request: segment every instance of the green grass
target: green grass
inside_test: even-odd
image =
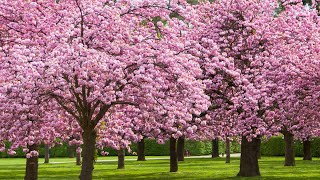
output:
[[[121,180],[130,179],[190,179],[273,179],[277,179],[281,180],[286,179],[320,179],[320,159],[315,157],[313,161],[302,161],[301,158],[296,158],[296,167],[284,167],[283,164],[284,157],[262,157],[259,163],[260,165],[261,177],[251,178],[243,178],[235,177],[239,169],[239,158],[231,158],[231,164],[225,164],[223,158],[214,159],[206,158],[187,159],[183,162],[179,163],[179,172],[175,173],[169,173],[169,160],[148,160],[144,162],[130,161],[126,161],[126,169],[122,170],[117,170],[117,162],[99,162],[95,164],[94,175],[94,179],[117,179]],[[43,159],[39,159],[39,179],[50,179],[67,180],[78,179],[78,175],[80,171],[80,167],[76,166],[73,159],[65,158],[56,158],[49,160],[52,162],[68,162],[70,163],[56,164],[42,164]],[[0,179],[23,179],[25,166],[25,159],[17,158],[9,158],[7,159],[0,159]],[[117,157],[102,157],[98,160],[115,160]],[[137,157],[126,157],[126,159],[134,159]]]

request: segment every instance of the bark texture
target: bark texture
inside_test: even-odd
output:
[[[26,158],[26,168],[25,175],[24,179],[27,180],[37,180],[38,178],[38,156],[34,157]],[[29,151],[38,151],[38,145],[34,144],[28,146]]]
[[[226,141],[226,163],[230,163],[230,140],[227,136]]]
[[[81,172],[80,176],[80,180],[91,180],[92,178],[92,174],[94,167],[93,162],[94,164],[94,158],[96,139],[96,131],[95,133],[94,129],[85,129],[82,136],[83,138],[83,146],[82,155],[83,159]]]
[[[177,151],[178,161],[184,161],[184,154],[185,138],[183,137],[179,137],[178,140],[177,147]]]
[[[284,131],[283,134],[284,134],[285,146],[285,162],[284,166],[295,166],[295,160],[294,143],[294,135],[291,133],[287,131]]]
[[[145,144],[144,139],[146,138],[144,138],[140,140],[137,145],[137,154],[138,156],[137,161],[143,161],[147,160],[145,158]]]
[[[82,164],[81,159],[81,153],[76,153],[76,165],[80,165],[79,166]]]
[[[256,140],[258,140],[258,144],[257,155],[258,159],[261,159],[261,138],[260,137]]]
[[[258,141],[255,137],[251,142],[248,141],[246,137],[242,137],[241,146],[241,150],[240,167],[240,171],[238,174],[238,176],[247,177],[260,176],[257,154],[258,145]]]
[[[69,158],[73,158],[75,157],[74,153],[75,155],[75,148],[76,150],[75,145],[70,145],[69,148]]]
[[[311,141],[309,140],[305,140],[307,141],[303,141],[303,151],[304,155],[303,156],[303,160],[312,160],[311,144]]]
[[[176,143],[177,145],[177,140],[172,137],[170,139],[170,172],[177,172],[178,170],[178,165],[177,152]]]
[[[218,138],[216,138],[212,140],[212,158],[216,158],[219,157],[219,142]]]
[[[50,148],[49,145],[45,144],[45,159],[44,163],[49,163],[49,155],[50,157],[49,152]]]
[[[124,160],[125,156],[125,149],[121,149],[119,150],[118,151],[118,169],[124,169],[125,168],[125,164]]]

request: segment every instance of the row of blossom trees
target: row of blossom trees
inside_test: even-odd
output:
[[[170,172],[178,172],[177,139],[213,139],[219,137],[228,141],[231,137],[239,137],[241,141],[241,160],[239,176],[259,176],[258,156],[259,144],[263,136],[270,137],[279,133],[284,133],[286,145],[286,165],[294,165],[293,140],[294,136],[308,143],[312,137],[319,136],[319,62],[319,18],[314,6],[304,7],[301,1],[253,0],[228,0],[204,1],[194,4],[182,0],[142,1],[119,0],[115,1],[95,0],[19,1],[5,0],[0,3],[0,53],[1,57],[0,88],[0,149],[11,154],[19,147],[23,147],[27,158],[25,179],[37,179],[38,149],[41,142],[53,147],[58,139],[77,146],[80,154],[82,144],[82,165],[80,179],[92,179],[95,148],[111,147],[119,151],[119,168],[123,168],[124,149],[129,148],[132,142],[139,142],[146,137],[155,138],[160,143],[170,140]],[[280,5],[283,12],[276,13]],[[10,142],[10,147],[5,147],[5,142]]]

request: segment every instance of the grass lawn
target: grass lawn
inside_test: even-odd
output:
[[[169,173],[169,159],[153,160],[150,159],[144,162],[139,162],[132,160],[126,161],[126,169],[122,170],[117,170],[117,161],[108,161],[109,160],[115,160],[117,157],[103,157],[98,160],[108,160],[105,162],[100,162],[96,163],[94,171],[94,179],[117,179],[121,180],[130,179],[199,179],[282,179],[320,179],[320,159],[315,157],[313,161],[302,161],[301,158],[296,158],[296,167],[284,167],[283,165],[284,157],[262,157],[259,163],[260,164],[261,178],[239,178],[235,176],[239,170],[239,158],[231,158],[231,164],[225,164],[224,158],[213,159],[207,158],[197,158],[187,159],[183,162],[179,163],[179,172],[175,173]],[[80,167],[75,165],[74,159],[64,158],[56,158],[49,160],[52,162],[66,162],[68,163],[52,164],[42,164],[43,159],[39,159],[39,179],[48,179],[67,180],[78,179],[78,175],[80,171]],[[9,158],[7,159],[0,159],[0,179],[23,179],[25,166],[25,159],[17,158]],[[126,159],[136,159],[136,157],[126,157]],[[166,158],[168,157],[161,156],[161,158]],[[149,158],[157,158],[155,157],[146,157]]]

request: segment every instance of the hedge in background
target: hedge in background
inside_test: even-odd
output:
[[[168,141],[163,144],[159,144],[154,140],[146,139],[145,142],[145,155],[150,156],[168,156],[169,154],[169,143]],[[185,143],[185,150],[189,151],[191,155],[206,155],[211,153],[211,142],[209,141],[202,141],[204,142],[198,141],[188,141],[188,139]],[[104,150],[110,153],[108,154],[112,156],[113,156],[117,155],[117,151],[113,149],[109,148],[105,148]],[[137,152],[137,146],[134,142],[131,147],[132,152]],[[133,155],[130,153],[126,152],[126,155]]]
[[[169,154],[169,141],[164,144],[159,144],[154,140],[148,139],[146,140],[145,141],[145,154],[148,156],[168,156]],[[185,150],[189,151],[191,155],[206,155],[211,154],[211,141],[193,141],[187,140],[185,146]],[[61,145],[57,145],[54,147],[50,149],[50,157],[68,157],[70,148],[68,144],[64,143],[66,144]],[[16,151],[16,155],[12,156],[10,156],[3,152],[0,152],[0,157],[25,157],[25,152],[24,154],[21,148]],[[239,144],[235,141],[231,143],[231,152],[234,153],[240,152],[240,148]],[[117,155],[117,151],[113,149],[109,148],[105,148],[104,150],[109,153],[110,156],[115,156]],[[223,141],[219,141],[219,152],[224,154],[225,150],[225,145]],[[39,155],[40,157],[44,157],[44,145],[40,146]],[[135,143],[131,146],[132,152],[137,152],[137,146]],[[126,152],[126,155],[132,155],[132,153],[130,153]],[[98,153],[100,155],[99,150]]]
[[[185,143],[185,150],[189,151],[189,153],[193,156],[203,155],[207,155],[211,154],[212,146],[211,141],[196,141],[186,140]],[[146,139],[145,142],[145,155],[150,156],[168,156],[169,154],[169,144],[168,140],[165,144],[157,144],[156,140]],[[236,153],[240,152],[240,145],[235,141],[233,141],[231,145],[231,153]],[[223,141],[219,141],[219,152],[224,154],[225,150],[225,144]],[[117,151],[113,149],[109,148],[105,148],[104,150],[110,153],[109,154],[109,155],[113,156],[117,155]],[[136,144],[132,144],[131,148],[132,152],[137,152],[137,146]],[[133,155],[130,153],[126,152],[126,155]]]
[[[262,142],[261,147],[261,154],[267,156],[284,156],[285,152],[285,145],[284,140],[282,136],[276,136],[278,137],[273,137],[269,140],[265,142]],[[320,138],[314,138],[311,143],[311,148],[313,158],[314,157],[320,157]],[[303,156],[303,145],[301,141],[295,141],[295,154],[298,158],[299,157]]]
[[[284,152],[285,146],[283,138],[284,137],[279,136],[273,137],[267,141],[263,141],[261,145],[261,154],[265,156],[284,156]],[[211,154],[211,141],[186,141],[185,150],[189,151],[191,155],[206,155]],[[164,145],[157,144],[155,140],[145,140],[145,151],[146,155],[158,156],[169,155],[169,144],[167,141]],[[62,145],[58,145],[50,149],[50,157],[69,157],[69,148],[70,148],[68,144],[64,144]],[[312,141],[312,157],[320,157],[320,138],[315,138]],[[303,144],[299,141],[295,141],[295,148],[296,156],[303,156]],[[25,157],[25,153],[22,152],[22,149],[18,149],[15,156],[9,156],[4,152],[0,152],[0,157]],[[240,153],[240,145],[234,140],[231,145],[231,153]],[[225,152],[225,144],[223,141],[219,141],[219,150],[220,154]],[[109,152],[109,155],[113,156],[117,155],[117,151],[110,148],[106,148],[105,151]],[[40,148],[40,157],[44,157],[44,147],[43,144]],[[133,152],[137,152],[137,147],[134,143],[131,148]],[[126,152],[126,155],[133,155],[130,153]]]
[[[68,144],[64,144],[62,145],[57,145],[54,147],[50,149],[50,157],[68,157],[69,155],[70,148]],[[23,153],[22,148],[20,148],[16,150],[16,154],[14,156],[10,156],[6,153],[4,152],[0,152],[0,157],[4,158],[11,157],[18,157],[16,158],[24,157],[26,156],[24,152]],[[41,145],[39,149],[39,157],[44,157],[44,145]]]

